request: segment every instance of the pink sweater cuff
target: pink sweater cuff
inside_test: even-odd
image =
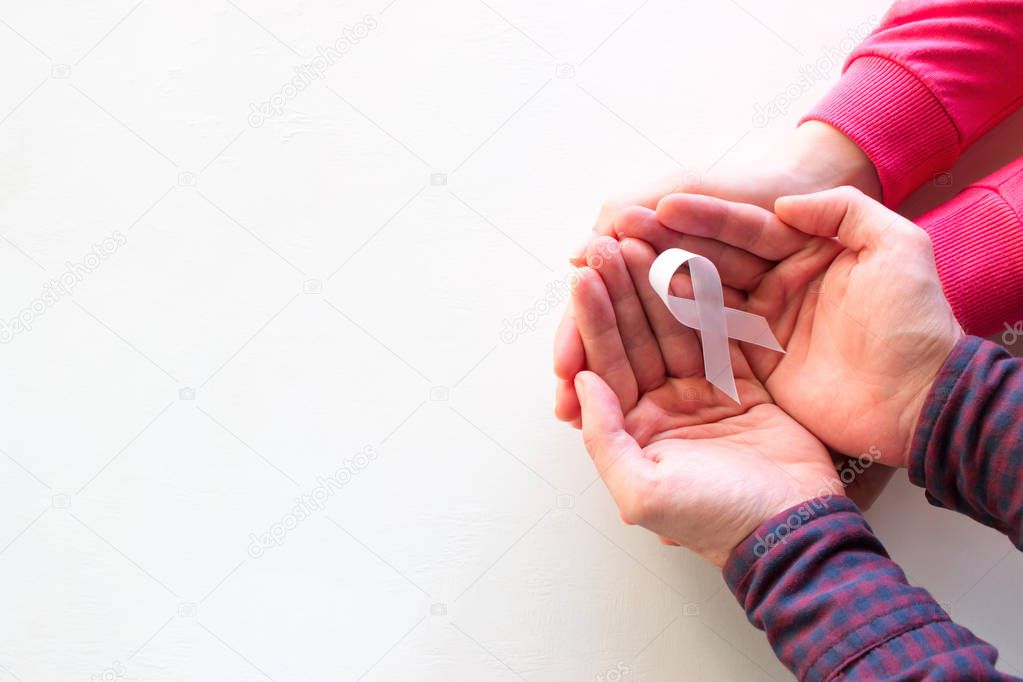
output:
[[[938,271],[944,291],[958,320],[968,334],[988,336],[1004,330],[1006,324],[1013,325],[1023,318],[1023,224],[1013,208],[996,190],[974,186],[967,189],[954,199],[919,218],[916,222],[931,235]]]
[[[959,153],[959,133],[945,109],[924,83],[912,73],[892,60],[875,56],[863,56],[850,63],[840,81],[804,119],[822,121],[841,131],[858,145],[874,163],[882,186],[883,202],[890,207],[896,207],[913,191],[939,173],[951,167]]]

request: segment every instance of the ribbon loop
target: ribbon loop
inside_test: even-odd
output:
[[[764,317],[724,306],[723,290],[719,274],[712,262],[704,257],[676,248],[665,251],[656,258],[649,271],[649,280],[653,289],[680,323],[699,332],[703,351],[704,369],[707,380],[734,400],[739,402],[730,355],[728,340],[732,338],[780,352],[784,350],[772,332]],[[681,266],[689,265],[694,295],[693,300],[670,295],[671,278]]]

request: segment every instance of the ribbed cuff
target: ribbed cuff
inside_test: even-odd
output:
[[[1023,316],[1023,225],[1013,207],[995,191],[982,187],[970,187],[952,200],[919,218],[916,222],[930,234],[938,272],[945,293],[959,322],[967,333],[987,337],[1003,330],[1006,323],[1012,324]]]
[[[890,207],[898,206],[912,191],[953,165],[959,153],[959,134],[952,120],[942,105],[925,84],[909,71],[890,59],[874,56],[863,56],[850,63],[839,82],[803,120],[819,120],[837,129],[854,141],[874,163],[882,186],[883,202]]]

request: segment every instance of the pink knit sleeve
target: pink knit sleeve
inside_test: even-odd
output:
[[[1020,159],[966,189],[953,199],[915,220],[931,236],[940,279],[955,314],[967,333],[984,336],[1016,328],[1023,323],[1023,159]]]
[[[1023,0],[903,0],[895,3],[880,25],[849,57],[841,80],[805,118],[826,122],[854,140],[876,165],[886,205],[894,207],[919,186],[950,167],[964,149],[1023,103]]]

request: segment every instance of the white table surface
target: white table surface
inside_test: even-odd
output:
[[[551,337],[565,299],[568,250],[585,234],[602,198],[658,175],[750,159],[785,134],[840,73],[834,50],[886,7],[885,1],[786,2],[415,0],[279,3],[250,0],[127,0],[96,3],[0,2],[0,318],[13,319],[108,235],[124,241],[39,312],[0,349],[0,680],[710,680],[790,679],[761,634],[750,627],[716,571],[685,551],[663,547],[642,530],[622,526],[575,433],[552,418]],[[892,554],[963,623],[1000,646],[1005,670],[1023,671],[1021,559],[1004,538],[952,513],[935,510],[901,477],[869,515]],[[373,27],[345,55],[259,127],[250,126],[250,106],[277,94],[301,66],[360,22]],[[918,211],[1020,150],[1020,142],[984,142],[942,184],[909,204]],[[363,451],[373,454],[306,519],[288,518],[295,501]],[[784,115],[754,124],[755,106],[794,92]],[[253,554],[250,538],[286,522],[279,544]],[[802,69],[823,59],[826,77],[800,81]],[[501,337],[506,324],[521,318],[532,328]],[[1000,131],[1023,129],[1018,116]]]

